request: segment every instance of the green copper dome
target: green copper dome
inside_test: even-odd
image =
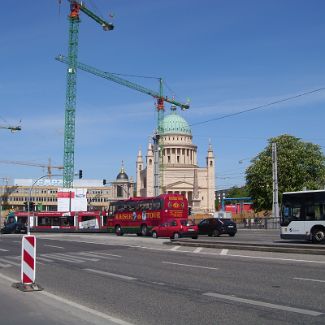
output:
[[[188,124],[185,119],[175,113],[174,112],[170,114],[164,117],[164,118],[161,125],[162,134],[182,134],[191,135],[191,130]]]

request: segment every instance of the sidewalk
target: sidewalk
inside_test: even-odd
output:
[[[53,295],[45,291],[33,292],[23,292],[11,287],[12,283],[17,282],[17,279],[12,279],[0,273],[0,303],[1,307],[0,318],[0,324],[30,325],[88,325],[92,324],[101,325],[111,325],[115,324],[126,325],[131,325],[131,324],[102,313],[97,311],[75,303],[67,299]]]

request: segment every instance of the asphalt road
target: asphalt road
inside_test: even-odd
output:
[[[71,310],[76,315],[87,323],[99,324],[107,317],[110,323],[131,324],[296,324],[325,324],[325,302],[324,298],[325,280],[325,256],[313,256],[259,252],[239,251],[193,247],[167,246],[162,243],[166,240],[130,236],[125,237],[103,234],[62,234],[52,235],[42,234],[37,236],[37,269],[36,282],[45,288],[43,293],[20,293],[19,298],[28,300],[43,295],[47,308],[53,304],[50,315],[55,315],[62,305],[62,312],[58,316],[72,323],[77,316],[68,316],[67,311]],[[21,246],[21,236],[9,235],[0,237],[0,274],[1,282],[9,283],[9,277],[18,281],[20,277],[19,261]],[[40,312],[42,304],[38,304],[27,314],[25,321],[36,312]],[[8,289],[8,298],[13,294],[13,288]],[[1,291],[1,306],[6,296]]]

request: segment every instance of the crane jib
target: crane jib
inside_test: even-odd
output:
[[[109,80],[143,93],[147,94],[157,99],[158,103],[157,102],[158,109],[163,109],[163,102],[167,102],[174,105],[179,107],[182,109],[189,109],[189,103],[182,103],[178,102],[173,99],[169,98],[166,96],[162,96],[157,92],[137,84],[125,79],[119,77],[109,72],[105,72],[93,67],[80,62],[76,62],[76,67],[79,69]],[[69,64],[68,59],[62,55],[58,55],[55,59],[60,62],[67,64]]]

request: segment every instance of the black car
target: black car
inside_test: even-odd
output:
[[[216,236],[220,236],[222,234],[227,234],[232,237],[236,234],[237,230],[236,223],[229,219],[208,218],[203,220],[198,224],[199,232],[200,235]]]

